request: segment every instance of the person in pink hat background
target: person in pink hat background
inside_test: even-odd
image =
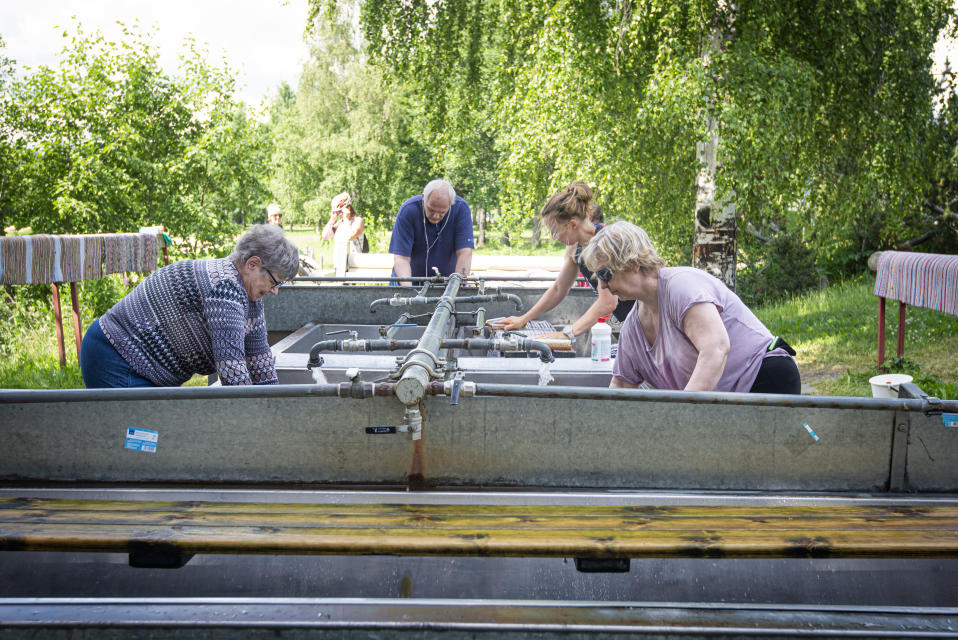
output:
[[[331,215],[322,232],[322,239],[334,241],[333,263],[336,276],[341,277],[346,275],[348,254],[362,252],[364,237],[364,226],[363,221],[355,211],[351,204],[351,198],[349,192],[344,192],[334,197],[331,202]]]

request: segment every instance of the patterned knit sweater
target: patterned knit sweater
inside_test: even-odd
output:
[[[149,276],[99,320],[103,332],[122,358],[139,374],[159,386],[179,386],[196,373],[206,375],[216,372],[224,385],[277,384],[274,357],[268,347],[262,301],[249,301],[238,270],[228,259],[180,261],[160,269]]]

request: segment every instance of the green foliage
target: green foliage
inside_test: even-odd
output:
[[[329,217],[331,197],[343,191],[351,192],[354,207],[370,231],[391,226],[398,207],[407,198],[418,193],[431,177],[429,156],[411,129],[415,113],[407,90],[385,86],[380,72],[364,63],[363,55],[353,47],[354,32],[346,16],[320,25],[314,33],[311,60],[304,66],[297,95],[287,87],[281,88],[272,108],[272,135],[275,146],[271,160],[272,170],[271,187],[291,222],[310,224],[320,228]]]
[[[190,43],[177,76],[167,76],[159,66],[159,53],[146,34],[125,27],[122,42],[108,42],[99,34],[87,35],[77,26],[74,33],[64,30],[65,45],[57,68],[39,67],[19,80],[3,84],[2,131],[14,133],[1,140],[4,156],[13,155],[16,161],[7,187],[0,191],[4,223],[31,227],[37,233],[136,231],[140,226],[162,224],[177,239],[178,253],[191,256],[221,253],[241,223],[269,200],[262,178],[271,143],[245,115],[244,108],[233,99],[234,81],[231,70],[207,65],[204,53]]]
[[[857,276],[852,279],[779,302],[754,308],[756,314],[773,334],[782,336],[795,348],[803,381],[812,383],[822,395],[871,395],[867,379],[877,374],[878,299],[874,295],[874,276]],[[907,356],[921,363],[922,381],[931,385],[933,377],[952,385],[958,383],[958,365],[952,355],[958,351],[958,317],[919,307],[909,307],[907,313],[905,344]],[[889,320],[886,335],[886,353],[894,353],[897,336],[896,324]]]
[[[82,307],[87,310],[92,318],[98,318],[108,311],[138,284],[143,278],[143,274],[129,274],[125,275],[113,274],[96,280],[86,281],[79,284],[79,300]]]
[[[49,297],[50,287],[24,287],[0,288],[0,294],[4,299],[0,307],[0,388],[70,388],[83,386],[75,353],[75,345],[71,331],[65,337],[68,368],[61,369],[56,345],[53,314],[47,300],[40,294],[45,291]],[[63,310],[69,315],[69,306]]]
[[[880,368],[880,373],[904,373],[913,377],[913,382],[927,394],[941,399],[950,400],[958,399],[958,384],[942,380],[938,377],[922,373],[920,364],[906,357],[896,357],[887,360],[885,366]],[[844,395],[871,395],[871,390],[869,379],[875,375],[874,371],[853,371],[849,370],[837,381],[836,389],[842,391]]]
[[[819,285],[820,277],[812,251],[795,238],[787,234],[777,234],[762,249],[760,262],[753,264],[737,275],[737,292],[744,302],[750,306],[769,303],[803,293]]]
[[[936,113],[934,105],[955,88],[930,76],[930,53],[952,10],[948,0],[832,2],[795,0],[737,3],[730,38],[705,62],[703,45],[723,11],[723,4],[702,0],[620,2],[571,0],[537,4],[512,0],[381,0],[359,2],[370,59],[394,90],[405,90],[417,113],[410,126],[428,153],[430,171],[452,176],[485,208],[498,210],[506,233],[523,230],[548,195],[574,178],[590,181],[603,208],[647,228],[666,258],[684,264],[690,257],[698,144],[704,140],[706,112],[719,120],[720,169],[716,178],[720,196],[737,204],[741,224],[802,236],[827,274],[835,279],[860,272],[870,251],[928,241],[930,249],[955,249],[958,200],[958,121],[953,100]],[[355,0],[312,0],[311,27],[315,29]],[[765,261],[762,247],[751,246],[749,261]]]

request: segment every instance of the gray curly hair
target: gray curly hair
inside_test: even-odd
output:
[[[297,246],[285,236],[281,227],[270,224],[257,224],[252,227],[239,238],[229,258],[234,264],[242,264],[255,255],[260,258],[264,267],[277,274],[283,280],[291,279],[297,275],[299,267],[299,252]]]

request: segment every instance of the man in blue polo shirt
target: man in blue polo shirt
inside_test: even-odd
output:
[[[429,182],[423,190],[423,195],[410,198],[400,207],[393,229],[389,250],[393,254],[395,275],[400,277],[433,275],[433,267],[437,268],[441,275],[447,276],[454,272],[469,276],[474,244],[471,214],[468,204],[455,194],[453,187],[446,181],[437,179]],[[403,281],[402,285],[410,285],[410,281]]]

